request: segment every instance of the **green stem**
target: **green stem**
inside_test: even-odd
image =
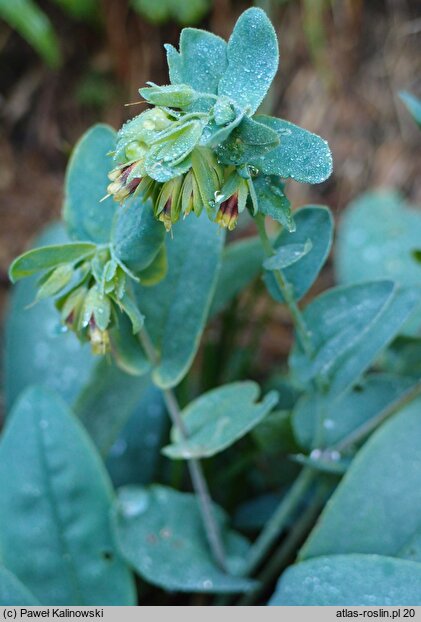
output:
[[[400,397],[383,410],[377,416],[363,424],[338,443],[326,449],[323,453],[329,454],[331,451],[342,452],[364,440],[368,436],[376,429],[387,419],[396,413],[415,399],[421,394],[421,380],[416,383]]]
[[[250,550],[249,557],[243,572],[246,575],[251,575],[258,568],[280,534],[301,502],[303,497],[310,489],[316,478],[315,471],[309,468],[304,468],[301,473],[295,481],[288,493],[283,499],[275,512],[262,531]]]
[[[200,460],[191,457],[187,462],[194,490],[197,498],[203,521],[208,542],[214,558],[219,567],[226,572],[226,558],[219,527],[215,518],[212,500],[209,491]],[[188,434],[183,421],[177,399],[174,392],[170,389],[162,389],[163,394],[167,409],[174,426],[176,427],[182,440],[187,440]],[[139,334],[139,337],[148,358],[153,365],[157,364],[158,360],[155,349],[145,328],[142,328]]]
[[[326,488],[324,485],[319,487],[306,510],[292,528],[288,536],[272,556],[267,565],[257,577],[258,587],[245,595],[239,600],[238,605],[242,606],[254,604],[271,583],[277,578],[293,557],[296,550],[301,544],[313,526],[323,506],[326,499]]]
[[[299,308],[295,299],[290,285],[285,278],[281,269],[272,271],[287,306],[288,306],[296,328],[298,337],[305,352],[310,359],[314,355],[313,348],[307,327],[303,316]],[[268,257],[274,255],[275,251],[267,234],[265,226],[265,217],[261,214],[256,214],[255,220],[264,251]]]

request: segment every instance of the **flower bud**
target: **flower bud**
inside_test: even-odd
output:
[[[228,199],[222,203],[218,211],[215,221],[218,224],[222,227],[227,228],[231,231],[235,228],[238,218],[238,195],[239,194],[235,193]]]

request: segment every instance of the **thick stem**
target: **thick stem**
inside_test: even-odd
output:
[[[309,490],[313,484],[316,478],[314,470],[305,467],[295,481],[288,493],[283,499],[274,514],[268,522],[251,548],[248,561],[244,570],[244,575],[250,575],[254,573],[278,538],[305,495]]]
[[[296,328],[298,337],[304,350],[308,357],[312,357],[314,352],[309,333],[302,314],[295,299],[290,285],[286,280],[281,270],[274,270],[272,272],[282,294],[285,302],[289,309]],[[261,214],[257,214],[255,219],[262,245],[268,258],[276,253],[267,234],[265,226],[265,217]]]
[[[194,490],[197,498],[210,548],[217,564],[223,571],[227,571],[226,564],[226,558],[219,527],[214,514],[212,501],[207,484],[200,461],[194,458],[190,458],[187,462]],[[187,440],[188,434],[181,416],[180,409],[174,392],[170,389],[164,389],[162,390],[167,409],[174,426],[176,427],[182,440]],[[145,328],[142,328],[139,334],[139,337],[148,358],[153,365],[156,365],[158,361],[154,347]]]

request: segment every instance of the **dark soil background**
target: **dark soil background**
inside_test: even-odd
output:
[[[308,203],[325,203],[337,214],[356,196],[367,189],[396,186],[413,202],[421,204],[421,135],[396,93],[402,88],[421,96],[421,5],[419,0],[289,0],[267,0],[259,3],[269,10],[279,35],[281,58],[280,70],[270,96],[271,112],[321,135],[329,141],[334,157],[334,176],[321,186],[304,186],[289,182],[289,194],[295,207]],[[58,217],[61,209],[63,178],[67,159],[76,140],[91,124],[102,121],[117,127],[140,108],[124,108],[124,103],[138,100],[137,89],[150,79],[158,83],[168,83],[163,42],[178,43],[180,26],[173,23],[155,27],[130,10],[127,0],[102,0],[99,23],[89,24],[76,21],[45,0],[38,3],[49,16],[60,39],[64,60],[59,70],[50,70],[23,40],[4,23],[0,23],[0,120],[2,128],[0,143],[0,309],[8,289],[7,268],[13,257],[24,250],[31,237],[48,222]],[[214,0],[210,13],[201,26],[227,38],[239,13],[253,3],[227,0]],[[323,279],[330,280],[329,271]],[[277,342],[272,332],[271,342]]]

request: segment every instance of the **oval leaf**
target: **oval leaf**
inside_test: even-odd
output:
[[[300,445],[305,449],[326,448],[338,443],[366,422],[380,414],[386,407],[397,399],[408,390],[414,381],[410,378],[404,378],[388,374],[373,374],[360,381],[354,389],[341,396],[336,400],[325,399],[323,395],[310,393],[302,397],[296,405],[293,412],[292,423],[295,436]]]
[[[322,382],[329,397],[338,396],[355,383],[380,352],[396,335],[419,301],[419,292],[400,290],[389,281],[377,281],[370,283],[332,289],[315,299],[303,312],[315,356],[309,359],[297,342],[290,356],[290,365],[296,379],[304,384],[317,378]]]
[[[300,553],[301,558],[330,554],[353,553],[374,553],[402,557],[402,552],[417,534],[421,534],[421,490],[419,484],[419,474],[421,470],[421,455],[419,449],[419,439],[421,435],[420,402],[419,398],[379,429],[358,453],[346,475],[328,503],[318,523]]]
[[[155,218],[150,201],[144,203],[138,199],[128,203],[120,209],[112,233],[112,244],[113,252],[120,262],[124,263],[132,272],[137,273],[142,271],[149,267],[156,257],[164,243],[165,235],[165,227]]]
[[[266,125],[277,133],[280,139],[280,145],[265,155],[255,160],[251,163],[265,175],[278,175],[285,179],[290,178],[303,183],[316,184],[324,181],[332,174],[332,156],[327,142],[322,138],[287,121],[263,115],[258,115],[255,120]]]
[[[257,402],[261,390],[256,383],[248,381],[234,383],[215,389],[204,394],[192,402],[181,414],[186,428],[188,439],[184,442],[176,429],[172,429],[172,444],[163,449],[164,454],[173,459],[205,458],[210,457],[222,451],[240,439],[262,421],[267,414],[273,409],[278,400],[277,393],[272,390],[261,402]]]
[[[254,113],[262,101],[277,71],[279,58],[278,44],[275,31],[269,19],[263,10],[256,8],[250,8],[241,15],[236,24],[228,43],[227,50],[228,66],[219,83],[218,93],[229,97],[238,103],[240,107]]]
[[[26,390],[12,414],[0,445],[0,546],[3,561],[44,605],[133,605],[134,594],[131,575],[119,558],[114,546],[109,520],[109,512],[113,497],[111,487],[101,462],[83,429],[59,397],[42,388],[35,387]]]
[[[283,230],[274,242],[274,247],[277,252],[291,244],[296,245],[306,245],[309,240],[311,248],[298,262],[284,269],[283,273],[285,278],[291,287],[296,300],[300,300],[310,288],[318,276],[329,254],[333,238],[333,218],[329,209],[322,206],[306,206],[294,212],[294,218],[297,230],[291,233]],[[264,274],[264,281],[272,297],[279,302],[283,302],[284,300],[274,277],[269,271]]]
[[[421,564],[375,555],[336,555],[331,557],[323,557],[292,566],[283,574],[269,603],[272,606],[366,606],[370,607],[381,606],[413,606],[421,604]]]
[[[246,239],[233,242],[226,246],[223,252],[222,259],[222,263],[209,315],[211,317],[218,313],[226,307],[232,299],[244,289],[258,276],[261,271],[264,254],[260,238],[255,236]]]
[[[192,216],[174,227],[174,238],[167,237],[166,243],[169,268],[166,277],[154,287],[137,287],[139,307],[145,316],[146,327],[159,354],[160,361],[153,374],[154,381],[161,387],[167,388],[177,385],[188,370],[195,355],[206,320],[220,266],[224,236],[219,233],[217,227],[204,215],[199,218]]]
[[[148,489],[137,487],[121,488],[116,513],[116,531],[118,544],[123,555],[141,577],[154,585],[173,591],[211,593],[235,593],[249,590],[255,583],[250,579],[225,574],[215,566],[210,554],[195,495],[180,492],[161,486],[156,485]],[[248,549],[248,542],[236,533],[224,529],[225,543],[229,555],[228,562],[239,571]],[[215,505],[216,515],[223,528],[225,521],[225,514]]]
[[[101,202],[106,194],[109,182],[108,174],[113,167],[113,160],[108,154],[115,149],[116,135],[113,129],[105,125],[96,125],[86,132],[75,146],[66,171],[65,192],[65,200],[63,214],[70,236],[74,239],[81,240],[87,240],[99,243],[108,243],[113,220],[116,211],[117,205],[111,196]]]

